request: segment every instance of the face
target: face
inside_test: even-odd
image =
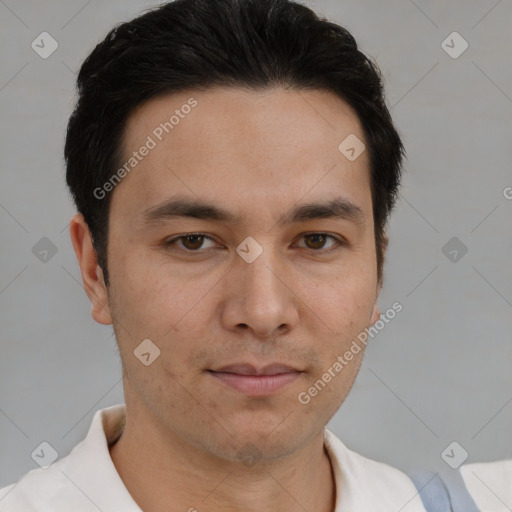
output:
[[[332,367],[350,348],[357,335],[379,318],[376,262],[368,151],[351,162],[337,147],[350,133],[365,141],[357,116],[346,103],[330,92],[275,89],[258,92],[229,88],[169,95],[150,100],[133,113],[128,122],[123,144],[126,161],[138,151],[137,163],[113,190],[109,224],[109,287],[108,308],[92,311],[97,322],[113,323],[125,373],[125,398],[128,406],[150,416],[167,433],[223,459],[236,459],[245,445],[255,445],[262,457],[276,458],[291,454],[319,434],[347,396],[359,369],[365,346],[337,371]],[[143,362],[133,354],[144,339]],[[171,128],[162,126],[177,111]],[[270,373],[264,378],[239,374]],[[320,379],[325,385],[307,392]]]

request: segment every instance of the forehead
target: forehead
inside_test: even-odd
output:
[[[364,151],[355,161],[350,161],[338,147],[348,136],[355,136],[363,143],[364,135],[360,122],[352,107],[331,92],[276,89],[260,91],[226,88],[217,88],[204,91],[189,91],[157,97],[144,103],[132,113],[127,121],[123,141],[123,165],[131,159],[137,161],[116,187],[112,202],[124,208],[126,214],[138,214],[176,194],[234,204],[259,204],[290,205],[304,198],[311,200],[341,193],[364,209],[369,207],[370,183],[368,151]]]

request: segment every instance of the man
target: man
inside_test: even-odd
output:
[[[283,0],[176,0],[113,29],[84,62],[78,77],[79,100],[69,122],[66,144],[67,181],[79,212],[71,220],[70,233],[95,321],[114,328],[122,362],[126,404],[97,411],[87,438],[67,456],[45,469],[34,470],[0,492],[0,508],[3,512],[34,511],[285,511],[290,512],[425,511],[412,481],[400,471],[352,452],[326,426],[345,399],[357,375],[367,341],[361,334],[381,318],[377,300],[382,287],[387,219],[395,204],[404,149],[385,105],[379,69],[359,51],[353,37],[343,28],[321,19],[305,6]]]

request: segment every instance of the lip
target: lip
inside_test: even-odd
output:
[[[209,374],[217,380],[250,397],[264,397],[274,394],[296,380],[303,372],[287,365],[277,364],[272,364],[261,368],[257,368],[249,364],[235,364],[222,367],[217,370],[208,370]]]
[[[274,363],[260,368],[258,368],[248,363],[236,363],[234,364],[227,365],[212,371],[216,372],[237,374],[242,375],[256,376],[269,375],[275,375],[299,371],[298,369],[290,366],[278,363]]]
[[[214,378],[219,380],[223,383],[250,397],[262,397],[271,395],[284,388],[300,376],[302,372],[295,371],[280,374],[266,375],[245,375],[233,373],[208,371]]]

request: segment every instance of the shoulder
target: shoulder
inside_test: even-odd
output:
[[[509,512],[512,505],[512,460],[503,460],[499,461],[466,464],[460,467],[460,471],[466,487],[480,510],[491,510],[494,512]]]
[[[46,468],[40,468],[34,469],[25,474],[19,481],[1,489],[0,490],[0,510],[3,512],[39,512],[52,510],[49,506],[57,501],[74,499],[70,492],[69,481],[63,468],[65,468],[70,454]],[[77,445],[75,449],[81,446]]]
[[[341,500],[340,510],[362,510],[414,512],[424,512],[424,508],[415,486],[411,479],[403,472],[387,464],[366,457],[346,447],[342,441],[329,429],[324,429],[324,441],[333,466],[338,494]]]
[[[111,460],[108,449],[108,442],[118,434],[123,425],[125,409],[123,404],[96,411],[87,436],[74,447],[68,455],[58,460],[49,466],[33,469],[21,477],[19,481],[0,489],[0,512],[57,512],[73,510],[74,512],[97,511],[101,503],[108,501],[110,493],[105,493],[105,483],[108,483],[117,500],[126,504],[125,510],[134,510],[133,503],[128,496]]]

